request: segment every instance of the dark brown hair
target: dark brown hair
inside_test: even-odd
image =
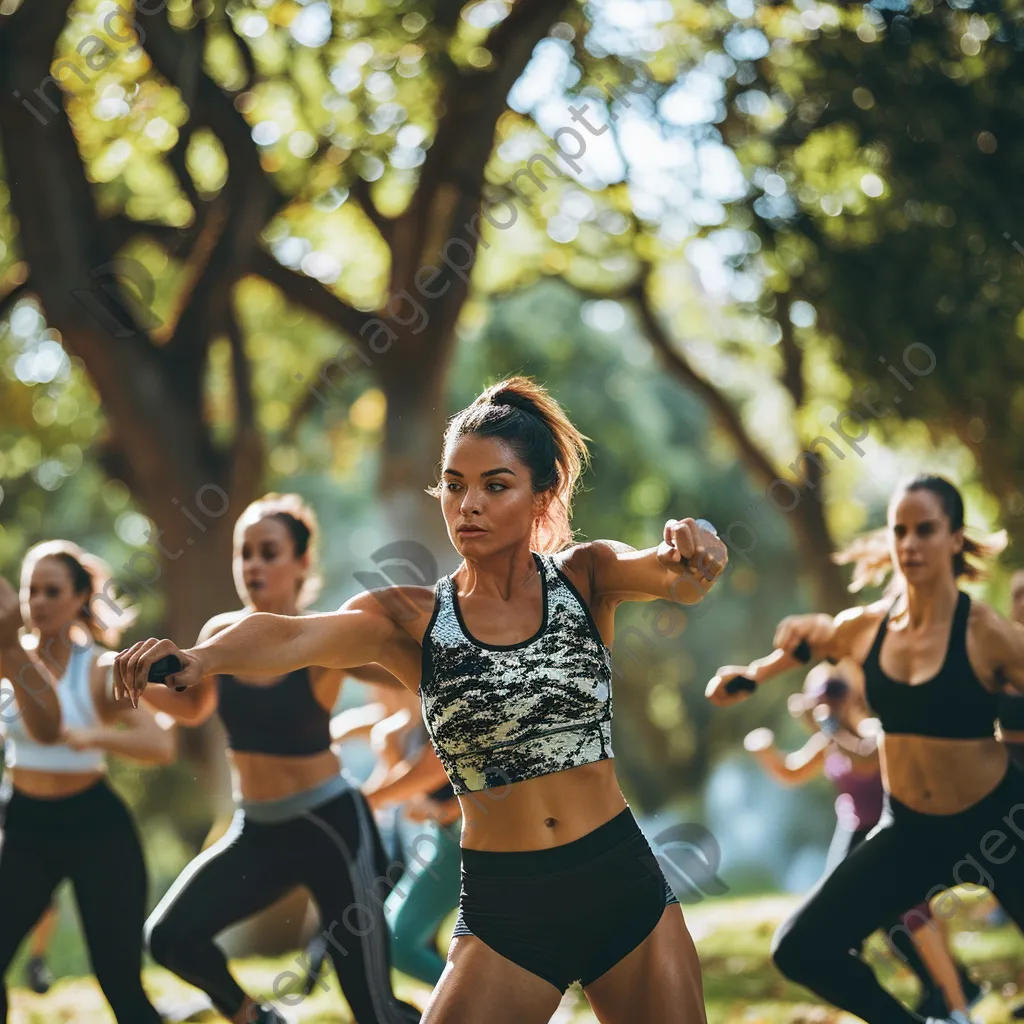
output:
[[[572,500],[581,475],[590,461],[586,439],[571,422],[563,409],[542,385],[525,376],[513,376],[489,387],[469,406],[452,417],[444,434],[445,451],[461,437],[467,435],[498,438],[510,446],[519,460],[529,468],[533,493],[551,492],[551,499],[544,514],[535,522],[530,544],[531,549],[543,553],[554,553],[570,545],[574,539],[571,523]],[[438,484],[427,492],[440,497],[442,487]]]

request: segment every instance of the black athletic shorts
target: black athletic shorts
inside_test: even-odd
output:
[[[490,852],[463,848],[461,902],[454,936],[474,935],[501,955],[564,991],[575,981],[589,986],[644,941],[659,923],[667,905],[679,903],[629,808],[576,841],[548,849],[520,852]]]

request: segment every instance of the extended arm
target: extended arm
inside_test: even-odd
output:
[[[25,651],[19,641],[15,640],[0,650],[4,674],[12,683],[18,712],[21,716],[27,732],[38,743],[49,744],[59,742],[62,723],[62,716],[59,702],[51,682],[50,674],[35,656]]]
[[[363,788],[371,807],[375,810],[384,807],[435,791],[449,781],[446,773],[432,746],[428,743],[419,752],[413,760],[399,762],[385,780],[375,788]]]
[[[157,716],[147,709],[128,708],[114,700],[112,689],[113,655],[108,653],[97,659],[91,669],[91,685],[94,701],[100,720],[96,726],[80,729],[64,728],[61,740],[74,750],[96,749],[144,764],[155,765],[172,763],[176,756],[176,744],[172,721],[165,713]]]
[[[667,600],[690,606],[701,601],[724,571],[728,558],[726,546],[715,534],[690,519],[668,521],[664,528],[664,539],[659,546],[639,551],[618,541],[595,541],[580,547],[590,558],[589,571],[593,600],[632,601]]]
[[[770,729],[760,728],[747,735],[744,746],[753,755],[764,770],[777,781],[788,787],[803,785],[820,775],[824,765],[829,739],[817,732],[798,750],[786,756],[774,745],[774,736]]]
[[[163,656],[174,655],[184,664],[184,669],[167,680],[173,686],[194,686],[205,677],[219,674],[282,675],[299,668],[315,665],[327,668],[348,669],[386,658],[391,645],[399,639],[399,629],[374,601],[364,601],[357,607],[354,599],[340,611],[310,616],[285,616],[266,613],[253,613],[188,651],[182,651],[169,640],[146,640],[119,654],[116,660],[116,680],[137,706],[138,696],[146,687],[150,667]]]
[[[4,676],[9,679],[14,689],[14,701],[30,736],[39,743],[48,744],[59,741],[62,719],[60,705],[52,685],[50,673],[35,656],[25,651],[21,645],[20,634],[23,625],[19,595],[6,579],[0,578],[0,664]],[[5,705],[0,711],[6,720],[10,720],[11,712]]]

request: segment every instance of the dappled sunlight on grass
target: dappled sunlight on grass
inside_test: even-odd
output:
[[[770,963],[769,948],[772,932],[796,904],[794,897],[770,897],[710,901],[684,910],[701,955],[709,1024],[851,1024],[855,1019],[817,1002],[808,992],[784,980]],[[984,906],[965,897],[962,910],[951,924],[955,949],[976,980],[988,983],[992,989],[973,1014],[981,1024],[1010,1024],[1009,1009],[1018,1002],[1018,972],[1024,971],[1024,940],[1014,927],[989,928],[983,923]],[[44,998],[18,988],[11,992],[10,1024],[113,1024],[113,1018],[94,979],[64,978]],[[331,974],[325,977],[329,990],[318,989],[287,1012],[296,1024],[348,1024],[352,1021],[338,992],[336,978]],[[237,977],[250,991],[272,993],[275,979],[284,998],[298,986],[282,972],[295,970],[294,956],[277,959],[252,959],[233,963]],[[165,970],[154,968],[146,971],[146,989],[159,1001],[188,998],[195,991]],[[551,1024],[591,1024],[595,1021],[578,987],[569,992]],[[893,960],[885,981],[899,998],[909,1000],[915,995],[915,979]],[[430,993],[427,987],[396,973],[394,982],[399,996],[423,1008]],[[211,1011],[189,1019],[208,1024],[224,1020]]]

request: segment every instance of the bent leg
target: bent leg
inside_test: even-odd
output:
[[[546,1024],[558,1008],[562,994],[554,985],[502,956],[474,935],[467,935],[454,938],[449,951],[448,962],[422,1017],[421,1024]]]
[[[839,1007],[874,1024],[919,1024],[918,1020],[881,987],[870,968],[856,954],[866,937],[883,923],[928,893],[935,870],[925,860],[924,851],[896,825],[877,831],[818,885],[798,911],[779,928],[773,940],[772,953],[776,966],[786,976]]]
[[[248,997],[230,973],[226,956],[213,939],[224,929],[273,903],[296,884],[274,857],[272,848],[258,839],[259,830],[238,816],[223,838],[190,862],[152,913],[145,926],[147,946],[155,960],[191,984],[205,991],[223,1015],[233,1019],[245,1005]]]
[[[24,827],[9,814],[0,847],[0,1021],[7,1021],[7,993],[3,978],[20,944],[48,905],[60,877],[29,829]]]
[[[430,850],[421,849],[419,844],[414,857],[385,904],[385,913],[390,923],[392,957],[395,968],[432,986],[436,984],[445,966],[445,961],[437,950],[437,932],[443,920],[457,905],[459,896],[461,859],[457,832],[433,826],[424,830],[437,844]]]
[[[658,1024],[707,1024],[700,965],[695,946],[686,925],[679,904],[666,907],[659,923],[646,939],[604,974],[583,989],[600,1024],[630,1024],[637,1020]]]
[[[161,1018],[148,999],[141,981],[143,931],[147,894],[146,867],[136,831],[126,808],[111,792],[101,820],[96,820],[87,835],[73,837],[73,862],[69,870],[78,905],[87,946],[96,977],[117,1021],[127,1024],[161,1024]]]
[[[303,831],[295,833],[301,844],[301,855],[296,857],[295,870],[301,881],[310,889],[317,904],[328,949],[345,997],[358,1024],[417,1024],[421,1017],[417,1008],[396,998],[392,988],[388,929],[384,914],[385,901],[377,892],[381,880],[389,884],[387,859],[369,807],[358,790],[352,790],[302,816]]]

